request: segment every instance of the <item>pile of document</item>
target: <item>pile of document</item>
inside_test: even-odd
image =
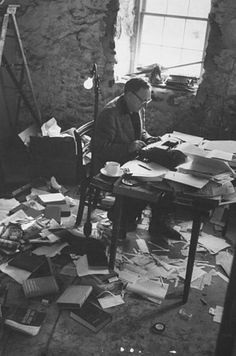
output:
[[[236,166],[236,141],[220,141],[222,140],[212,141],[206,140],[201,137],[186,134],[174,131],[173,133],[167,134],[161,137],[161,140],[148,146],[149,147],[158,147],[166,150],[175,149],[180,151],[186,155],[186,162],[176,167],[176,171],[171,171],[166,168],[152,162],[142,162],[138,160],[134,160],[126,163],[124,167],[130,171],[134,177],[141,180],[152,181],[159,181],[164,180],[170,185],[172,189],[180,190],[203,196],[211,197],[227,200],[235,200],[236,196],[235,189],[232,183],[236,176],[235,168]]]

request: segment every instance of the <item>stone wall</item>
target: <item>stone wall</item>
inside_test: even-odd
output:
[[[17,14],[18,22],[25,51],[29,64],[33,82],[43,121],[45,121],[53,116],[57,119],[59,125],[65,128],[78,125],[78,124],[93,119],[93,103],[94,99],[93,90],[88,91],[84,89],[83,83],[92,68],[93,63],[97,63],[101,84],[100,103],[112,94],[113,71],[115,59],[114,44],[114,35],[116,18],[119,5],[118,0],[59,0],[55,1],[51,0],[23,0]],[[26,110],[21,117],[23,122],[28,114]]]
[[[100,79],[101,92],[99,98],[99,109],[115,95],[121,92],[123,86],[114,83],[114,65],[121,56],[116,56],[115,35],[121,33],[123,26],[133,39],[132,27],[134,19],[133,14],[129,16],[122,16],[123,7],[118,14],[119,6],[124,6],[132,11],[130,3],[125,0],[70,0],[66,1],[58,0],[17,0],[21,5],[17,13],[17,18],[41,113],[44,121],[54,116],[63,129],[81,124],[93,118],[93,105],[94,97],[93,90],[87,91],[83,88],[83,83],[93,64],[97,62]],[[205,74],[196,96],[191,93],[167,90],[161,90],[155,89],[154,94],[155,99],[148,109],[147,116],[147,126],[151,133],[159,135],[165,131],[177,130],[199,135],[209,138],[229,138],[236,139],[236,64],[236,0],[212,0],[212,8],[210,16],[210,34],[205,63]],[[21,110],[22,114],[20,122],[23,127],[29,118],[28,110]],[[128,61],[130,54],[124,51],[123,58]],[[119,20],[116,33],[117,15]],[[123,22],[127,20],[132,23]]]
[[[202,84],[199,89],[196,102],[196,106],[199,114],[201,113],[203,119],[202,127],[206,137],[214,138],[236,139],[236,4],[235,0],[212,0],[212,8],[210,16],[210,24],[211,28],[205,61],[205,72]]]

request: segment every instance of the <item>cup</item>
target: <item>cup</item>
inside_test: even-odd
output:
[[[115,176],[119,174],[120,170],[120,164],[117,162],[112,161],[108,161],[108,163],[107,161],[104,168],[107,174],[113,176]]]

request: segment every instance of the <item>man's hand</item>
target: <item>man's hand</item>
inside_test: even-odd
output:
[[[139,140],[136,140],[132,142],[129,146],[129,153],[138,153],[142,148],[146,146],[146,145],[143,141]]]
[[[150,136],[146,141],[147,144],[149,144],[157,142],[161,140],[161,138],[160,137]]]

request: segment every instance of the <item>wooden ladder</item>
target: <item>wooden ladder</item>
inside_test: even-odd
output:
[[[5,13],[3,19],[2,26],[0,34],[0,81],[2,81],[1,67],[5,66],[4,67],[9,75],[13,83],[18,90],[19,96],[17,104],[16,113],[15,124],[18,120],[20,107],[22,98],[39,128],[42,124],[41,114],[37,102],[30,73],[22,43],[19,30],[16,19],[16,11],[19,5],[8,5]],[[9,62],[4,52],[5,43],[8,35],[7,33],[10,19],[11,17],[13,25],[14,31],[14,35],[17,41],[17,42],[22,60],[22,62],[19,66],[21,67],[20,79],[17,78],[16,74],[11,67],[18,66],[10,63]],[[34,108],[32,106],[30,102],[27,97],[23,91],[23,80],[25,73],[29,85],[33,100]]]

